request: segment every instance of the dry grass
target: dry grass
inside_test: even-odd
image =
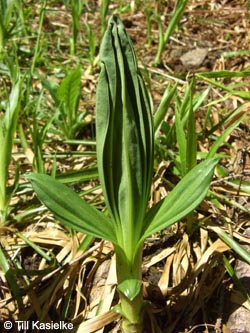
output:
[[[226,139],[219,152],[226,155],[221,164],[227,172],[226,178],[216,174],[212,184],[210,198],[197,209],[194,218],[197,228],[191,235],[187,234],[184,221],[163,233],[152,236],[145,244],[143,272],[144,280],[144,296],[151,304],[146,311],[147,332],[224,332],[226,328],[226,313],[232,297],[236,303],[242,304],[242,295],[234,292],[235,286],[228,274],[223,261],[225,256],[233,266],[237,257],[218,236],[216,231],[218,227],[233,235],[238,242],[250,244],[250,238],[243,233],[249,226],[249,176],[250,172],[249,155],[249,100],[226,92],[212,85],[206,102],[196,114],[199,151],[204,152],[209,150],[213,140],[205,135],[204,124],[209,104],[211,112],[208,121],[215,127],[224,116],[241,105],[246,116],[243,122]],[[119,315],[110,310],[117,302],[115,268],[115,260],[112,247],[110,243],[88,238],[64,228],[47,212],[40,205],[22,176],[19,186],[11,203],[10,225],[1,228],[1,247],[8,261],[17,285],[20,301],[15,298],[4,273],[0,270],[0,319],[53,321],[60,320],[71,321],[74,325],[74,332],[119,332]],[[157,106],[167,85],[179,81],[178,92],[182,96],[188,78],[196,73],[220,70],[241,71],[250,67],[250,56],[248,52],[236,53],[241,50],[249,51],[250,14],[244,1],[190,1],[178,31],[174,34],[162,57],[162,66],[158,68],[152,66],[157,47],[157,26],[154,20],[152,27],[152,46],[147,45],[146,21],[143,4],[134,12],[123,12],[121,16],[134,43],[141,67],[148,78],[155,106]],[[95,2],[88,2],[81,18],[81,35],[76,56],[69,56],[68,37],[70,33],[70,14],[63,5],[48,6],[43,31],[43,43],[47,47],[36,67],[36,72],[56,81],[61,81],[60,75],[66,67],[74,67],[78,62],[83,66],[81,108],[88,111],[88,122],[78,139],[94,140],[94,124],[95,90],[99,69],[97,64],[92,68],[87,60],[88,47],[83,24],[90,24],[100,40],[100,19]],[[95,147],[82,144],[68,144],[51,131],[42,146],[46,171],[52,170],[53,160],[48,154],[57,154],[57,169],[59,173],[95,166]],[[13,151],[13,161],[10,167],[10,181],[18,163],[22,174],[31,170],[34,153],[31,136],[32,118],[28,124],[21,118],[30,148],[25,150],[20,141],[19,131]],[[151,201],[155,203],[169,192],[168,179],[175,184],[176,178],[173,172],[172,161],[162,161],[160,154],[156,159],[155,175]],[[103,201],[97,178],[70,183],[77,191],[85,193],[87,199],[98,207],[103,208]],[[188,69],[179,61],[182,54],[197,47],[206,48],[208,52],[205,61],[196,68]],[[249,76],[221,79],[221,83],[227,86],[235,87],[240,91],[249,92]],[[40,108],[40,123],[44,123],[53,109],[53,103],[48,93],[44,92]],[[162,16],[164,27],[168,24],[168,14],[173,7],[173,1],[156,1],[155,4]],[[42,87],[39,78],[33,77],[29,107],[25,110],[27,115],[37,94],[41,95]],[[31,30],[37,31],[40,4],[26,3],[25,8],[30,9],[33,17]],[[32,50],[34,39],[26,37],[20,40],[20,47]],[[227,183],[232,179],[246,182],[247,189]],[[223,124],[213,133],[219,136],[231,124]],[[202,91],[209,85],[201,80],[197,82],[197,92]],[[173,101],[167,114],[169,124],[173,123]],[[29,67],[29,60],[21,54],[22,69]],[[8,86],[8,80],[4,75],[0,82]],[[110,5],[110,13],[115,9],[116,5]],[[22,240],[20,233],[27,238]],[[244,305],[249,309],[249,302]]]

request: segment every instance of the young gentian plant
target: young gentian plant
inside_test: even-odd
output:
[[[11,198],[17,186],[18,180],[18,167],[15,175],[14,185],[8,187],[9,165],[11,161],[14,138],[16,130],[17,123],[20,104],[20,100],[22,84],[22,80],[19,76],[13,84],[9,98],[9,100],[6,104],[5,111],[4,113],[0,112],[0,227],[4,225],[6,221],[8,214],[8,209]]]
[[[207,193],[215,165],[219,160],[215,158],[206,160],[193,168],[177,185],[169,195],[149,210],[147,209],[152,179],[154,154],[154,139],[151,103],[142,78],[139,73],[133,47],[122,23],[118,17],[112,16],[110,20],[101,45],[100,58],[102,67],[97,90],[96,123],[98,170],[105,200],[109,213],[109,217],[103,214],[80,198],[77,194],[58,181],[46,175],[31,173],[28,177],[41,201],[49,208],[62,223],[81,232],[108,240],[113,243],[116,255],[118,288],[120,297],[120,304],[118,309],[122,316],[122,331],[126,333],[142,332],[144,304],[142,290],[142,249],[145,238],[154,233],[168,227],[188,214],[203,200]]]

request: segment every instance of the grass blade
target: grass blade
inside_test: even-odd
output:
[[[154,116],[154,129],[155,135],[156,137],[158,133],[162,122],[164,119],[168,110],[169,105],[176,91],[177,85],[176,83],[173,87],[170,86],[169,85],[165,91],[160,103],[160,104]]]
[[[250,253],[236,241],[219,227],[215,226],[209,226],[209,229],[213,230],[226,244],[240,256],[243,260],[249,264],[250,264]]]
[[[17,301],[20,310],[21,309],[23,308],[22,298],[21,293],[14,274],[2,249],[0,245],[0,263],[1,269],[4,274],[5,275],[13,295]]]
[[[211,158],[214,157],[217,151],[220,146],[225,140],[230,133],[240,124],[242,120],[245,115],[245,113],[241,111],[241,110],[243,106],[239,108],[238,108],[235,113],[235,117],[232,119],[234,120],[220,135],[211,147],[207,156],[207,158]],[[235,118],[237,119],[235,121],[234,118]]]
[[[160,38],[159,44],[156,57],[155,58],[154,62],[155,66],[160,64],[161,57],[165,47],[169,40],[171,35],[178,24],[180,20],[188,2],[188,0],[177,0],[176,2],[176,6],[172,17],[166,30],[163,37]]]

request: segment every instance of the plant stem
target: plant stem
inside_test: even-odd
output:
[[[141,333],[143,328],[143,305],[142,288],[141,291],[136,297],[133,301],[131,301],[122,293],[120,293],[121,309],[122,312],[125,312],[126,316],[127,317],[123,316],[121,326],[122,333]]]
[[[128,283],[128,290],[124,291],[119,290],[120,302],[120,310],[122,317],[122,323],[121,325],[122,333],[141,333],[143,328],[143,314],[144,310],[143,289],[141,284],[139,291],[135,293],[135,297],[129,297],[126,292],[130,293]],[[125,281],[137,281],[140,283],[142,280],[142,246],[134,256],[134,259],[129,260],[125,257],[123,252],[116,248],[116,265],[118,286]]]

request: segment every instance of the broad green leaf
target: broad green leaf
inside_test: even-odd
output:
[[[65,185],[47,175],[41,174],[35,174],[31,173],[25,177],[30,181],[39,199],[56,217],[60,221],[67,226],[74,229],[74,230],[108,240],[112,242],[116,243],[116,239],[112,225],[110,220],[103,215],[103,214],[83,200],[72,190]]]
[[[140,292],[142,287],[142,281],[137,279],[128,279],[126,280],[125,280],[121,283],[118,286],[119,291],[123,293],[130,301],[133,301],[135,298]]]
[[[75,110],[77,108],[77,104],[79,99],[81,83],[81,72],[80,67],[78,67],[65,77],[58,89],[57,94],[58,97],[60,101],[64,102],[67,107],[71,110]]]
[[[170,226],[184,217],[198,206],[205,197],[209,188],[214,169],[214,168],[218,162],[218,158],[215,158],[206,160],[194,167],[176,186],[164,199],[150,209],[145,219],[145,231],[143,237],[147,237],[154,233]]]
[[[98,171],[106,203],[112,218],[115,222],[120,245],[124,244],[124,249],[132,255],[136,243],[140,238],[144,216],[149,196],[152,178],[153,160],[153,129],[150,100],[143,81],[139,74],[135,55],[131,40],[127,35],[122,22],[113,15],[110,20],[101,45],[100,57],[102,68],[97,89],[96,119],[97,151]]]
[[[63,122],[61,126],[63,127],[67,138],[73,138],[74,136],[75,126],[78,126],[77,121],[77,112],[79,104],[81,88],[81,71],[79,66],[73,71],[67,75],[59,87],[57,92],[57,96],[59,100],[62,104],[60,110],[63,116]]]

